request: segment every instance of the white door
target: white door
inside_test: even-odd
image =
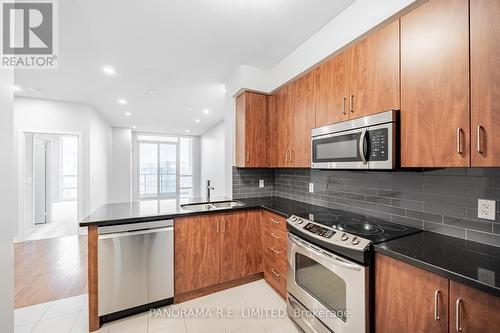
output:
[[[34,137],[34,143],[33,148],[34,152],[33,169],[33,179],[34,201],[34,224],[42,224],[47,222],[47,172],[47,159],[48,141],[38,137]]]

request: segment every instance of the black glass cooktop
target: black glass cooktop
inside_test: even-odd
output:
[[[337,230],[346,232],[369,240],[375,243],[381,242],[422,231],[419,229],[385,221],[381,219],[340,210],[331,209],[327,212],[310,212],[296,215],[300,217]]]

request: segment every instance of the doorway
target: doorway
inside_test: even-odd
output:
[[[78,189],[79,141],[78,136],[74,135],[31,133],[25,133],[25,175],[26,179],[25,200],[24,241],[78,235]]]

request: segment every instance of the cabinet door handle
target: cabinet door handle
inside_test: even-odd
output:
[[[456,332],[458,333],[462,332],[461,321],[461,307],[462,299],[460,298],[458,298],[456,302]]]
[[[478,125],[477,128],[477,152],[482,154],[483,153],[481,141],[481,132],[483,128],[481,125]]]
[[[226,231],[226,225],[225,220],[221,220],[222,226],[222,233],[225,233]]]
[[[288,162],[289,156],[288,158],[289,150],[290,149],[286,149],[285,154],[285,162]]]
[[[436,290],[434,296],[434,319],[437,320],[435,321],[440,320],[439,311],[439,306],[440,290]]]
[[[354,104],[353,106],[354,100],[354,95],[350,95],[350,112],[353,113],[354,113]]]
[[[246,162],[250,162],[250,155],[249,151],[246,151]]]
[[[270,248],[272,252],[273,251],[275,254],[279,255],[281,252],[277,250],[273,247]]]
[[[456,141],[457,147],[457,152],[458,154],[462,154],[463,153],[462,148],[462,141],[461,143],[462,130],[461,128],[457,128],[456,135],[457,143]]]
[[[290,149],[290,162],[292,162],[293,164],[294,158],[294,149]]]
[[[271,233],[271,236],[277,239],[278,239],[282,238],[280,236],[273,233]]]
[[[277,270],[276,272],[274,268],[272,268],[271,271],[276,277],[280,277],[280,273],[277,272]]]
[[[341,109],[342,107],[342,112],[345,116],[346,112],[345,108],[346,106],[346,98],[344,97],[342,97],[342,104]]]
[[[219,233],[219,220],[216,220],[216,233]]]

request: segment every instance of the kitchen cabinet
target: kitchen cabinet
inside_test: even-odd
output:
[[[271,128],[270,133],[272,151],[270,155],[270,166],[275,167],[310,167],[310,134],[311,130],[314,126],[315,117],[314,108],[314,76],[313,72],[309,72],[291,83],[277,90],[273,95],[273,104],[270,115],[270,124]]]
[[[262,272],[262,257],[260,215],[260,211],[245,211],[223,214],[206,214],[177,218],[174,224],[175,282],[175,291],[176,295],[212,286]]]
[[[315,79],[315,127],[321,127],[349,119],[348,105],[349,89],[349,59],[348,52],[344,52],[336,55],[317,67],[314,71]]]
[[[210,286],[219,283],[220,279],[220,261],[221,255],[220,228],[218,215],[207,214],[177,218],[174,223],[174,266],[175,292],[176,295]]]
[[[470,48],[471,80],[471,165],[479,167],[500,166],[500,119],[500,2],[496,0],[470,1]]]
[[[426,333],[430,332],[437,333],[441,332],[448,333],[448,280],[410,265],[383,255],[376,254],[375,263],[375,332],[380,333]]]
[[[267,123],[268,125],[268,116],[267,95],[251,92],[244,92],[236,97],[236,167],[265,167],[268,165],[267,160],[268,134]]]
[[[399,20],[395,20],[373,33],[350,48],[349,53],[349,88],[350,92],[349,99],[350,113],[349,117],[352,119],[388,110],[396,110],[400,108],[399,85],[400,81],[399,58]]]
[[[500,298],[483,292],[394,259],[380,254],[376,254],[375,261],[375,333],[414,333],[441,332],[486,333],[500,332]]]
[[[500,332],[500,298],[487,294],[454,281],[450,281],[450,311],[449,332],[478,333],[495,333]]]
[[[260,228],[261,230],[260,215],[260,211],[248,211],[221,215],[219,219],[222,224],[221,229],[221,282],[229,281],[256,274],[262,272],[262,250],[261,246],[262,242]]]
[[[430,0],[405,15],[401,19],[401,167],[458,167],[470,166],[469,95],[469,2],[465,0]]]
[[[286,297],[287,253],[287,242],[286,219],[283,217],[267,211],[262,211],[263,236],[264,270],[264,278],[284,299]]]
[[[315,128],[388,110],[399,109],[400,104],[399,89],[400,76],[399,67],[399,20],[395,20],[386,26],[371,34],[348,49],[336,55],[315,69],[315,115]]]

